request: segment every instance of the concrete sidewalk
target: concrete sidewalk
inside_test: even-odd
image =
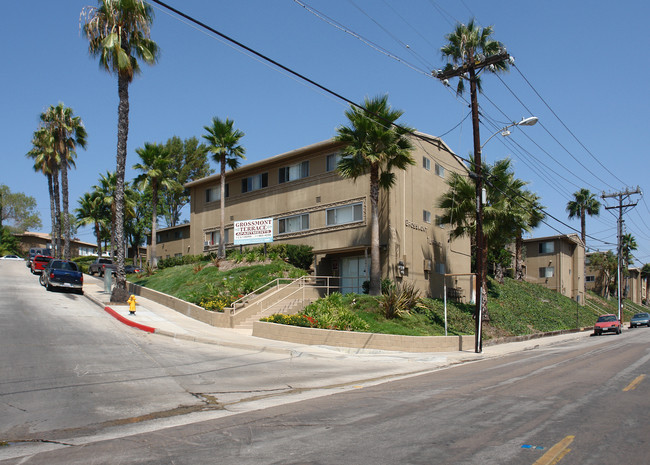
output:
[[[386,357],[417,361],[435,361],[439,364],[446,365],[497,357],[516,352],[582,339],[590,336],[590,332],[585,331],[554,336],[487,346],[483,346],[483,352],[478,354],[471,350],[448,352],[415,353],[305,345],[254,337],[251,330],[222,328],[203,323],[144,297],[136,296],[136,314],[130,314],[128,304],[116,304],[110,302],[110,294],[104,291],[104,283],[100,279],[84,276],[84,295],[93,302],[126,325],[148,332],[184,340],[261,352],[285,353],[294,356],[309,356],[329,358],[339,358],[344,356],[381,358]]]

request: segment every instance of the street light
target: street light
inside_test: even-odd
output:
[[[510,135],[510,131],[507,130],[514,126],[533,126],[538,122],[538,118],[534,116],[524,118],[520,121],[515,123],[515,122],[501,129],[493,134],[481,145],[481,149],[486,145],[488,141],[498,134],[500,134],[504,137]]]
[[[538,118],[534,116],[524,118],[518,122],[514,122],[491,135],[481,146],[477,142],[477,137],[475,137],[475,151],[476,193],[476,211],[477,215],[476,228],[476,271],[477,281],[476,290],[478,294],[477,298],[475,316],[476,316],[475,329],[475,352],[478,353],[482,352],[482,315],[483,293],[483,278],[487,270],[487,253],[484,234],[483,233],[483,188],[481,152],[483,147],[495,136],[499,134],[506,136],[511,133],[507,130],[514,126],[533,126],[538,122]],[[478,125],[476,124],[475,131],[475,135],[478,136]]]

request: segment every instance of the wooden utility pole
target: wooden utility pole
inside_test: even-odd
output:
[[[478,91],[477,74],[483,68],[510,59],[510,55],[503,50],[501,53],[489,56],[478,61],[473,55],[468,56],[466,62],[461,66],[444,71],[434,72],[434,76],[443,81],[447,80],[452,77],[456,77],[468,74],[470,83],[472,121],[473,129],[474,165],[473,169],[476,176],[476,260],[476,271],[477,283],[476,288],[475,331],[475,353],[482,353],[482,329],[483,307],[484,301],[483,296],[486,292],[484,285],[486,279],[487,263],[487,246],[483,232],[483,185],[482,168],[481,147],[479,125],[479,114],[477,96]]]
[[[602,194],[601,198],[618,198],[618,206],[604,207],[607,209],[619,209],[619,214],[617,224],[617,283],[618,305],[618,319],[622,324],[622,302],[621,298],[622,292],[621,284],[622,278],[622,267],[623,263],[622,250],[623,222],[623,208],[632,207],[636,206],[638,203],[630,203],[623,205],[623,198],[627,199],[632,195],[642,193],[638,186],[633,192],[626,188],[625,192],[620,192],[608,194]]]

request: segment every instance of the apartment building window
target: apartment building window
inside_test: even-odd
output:
[[[327,156],[326,163],[326,170],[329,172],[336,170],[339,163],[342,157],[340,153],[335,153]]]
[[[280,168],[279,171],[279,184],[307,177],[309,176],[309,160],[289,166]]]
[[[549,241],[547,242],[543,242],[539,243],[539,254],[547,254],[554,253],[554,243],[553,241]]]
[[[303,231],[309,229],[309,214],[302,214],[278,219],[278,226],[279,234],[289,233]]]
[[[429,171],[430,171],[431,167],[431,162],[429,158],[425,157],[423,157],[423,168]]]
[[[435,267],[434,269],[436,274],[445,274],[446,272],[446,267],[444,263],[435,263]]]
[[[441,216],[436,215],[435,218],[435,223],[439,228],[443,228],[443,230],[446,226],[446,222],[445,224]]]
[[[162,241],[162,235],[160,234],[156,234],[156,241],[159,243],[163,242]]]
[[[221,197],[220,186],[208,188],[206,190],[206,195],[205,199],[206,203],[217,201],[219,201]],[[229,196],[229,185],[230,184],[226,183],[225,188],[225,197],[228,198]]]
[[[263,188],[268,187],[268,173],[263,173],[256,175],[242,179],[242,193],[254,191]]]
[[[211,245],[209,246],[218,245],[220,242],[220,232],[218,229],[217,231],[213,231],[206,233],[205,238],[205,245]],[[227,228],[225,231],[225,243],[228,243],[229,237],[229,231]]]
[[[363,220],[363,208],[362,203],[357,203],[355,204],[328,209],[326,212],[327,222],[327,226],[337,225],[356,222]]]
[[[437,163],[435,165],[435,174],[442,178],[446,177],[445,176],[445,168],[441,165]]]
[[[177,239],[182,239],[183,237],[183,231],[181,230],[174,232],[174,238]]]
[[[431,212],[426,210],[423,210],[423,221],[426,223],[431,223]]]
[[[585,277],[585,281],[588,282],[595,282],[595,276],[593,275],[589,275]]]
[[[542,278],[550,278],[554,276],[554,267],[540,267],[539,270],[539,277]]]

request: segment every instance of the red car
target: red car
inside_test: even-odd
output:
[[[31,261],[31,266],[30,266],[32,274],[41,274],[44,269],[47,265],[53,258],[53,257],[45,255],[35,255]]]
[[[594,335],[598,336],[605,332],[613,332],[616,334],[621,334],[621,323],[616,315],[610,314],[606,314],[599,316],[594,326]]]

